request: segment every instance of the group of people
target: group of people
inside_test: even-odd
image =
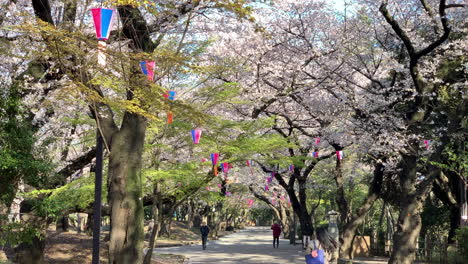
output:
[[[328,232],[324,227],[320,227],[315,229],[314,234],[315,238],[306,246],[306,253],[305,257],[306,261],[306,264],[325,264],[330,262],[334,256],[333,252],[335,252],[338,247],[338,243]],[[273,232],[273,248],[279,248],[279,238],[281,234],[282,230],[281,226],[277,223],[275,223],[270,227]],[[207,239],[210,230],[206,223],[207,222],[203,222],[200,228],[200,232],[202,237],[202,245],[204,251],[206,249]]]

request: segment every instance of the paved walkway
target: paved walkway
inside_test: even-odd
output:
[[[289,244],[289,240],[284,239],[280,239],[280,243],[279,248],[273,248],[272,243],[272,231],[266,227],[251,227],[244,230],[223,237],[216,241],[208,241],[207,250],[202,250],[202,244],[169,248],[158,248],[153,251],[157,253],[165,253],[180,254],[189,257],[192,264],[205,263],[240,264],[256,264],[260,263],[283,264],[305,264],[305,259],[300,244],[295,246]]]

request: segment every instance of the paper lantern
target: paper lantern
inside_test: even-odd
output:
[[[424,144],[427,150],[428,149],[430,148],[430,140],[424,140]]]
[[[272,177],[268,177],[267,180],[268,185],[270,183],[271,183],[273,178]]]
[[[170,100],[175,100],[176,92],[174,91],[168,91],[164,94],[163,95],[164,97],[169,99]]]
[[[318,137],[316,138],[315,139],[315,144],[317,147],[320,143],[320,138]]]
[[[336,151],[336,155],[338,160],[342,160],[344,156],[344,155],[343,151]]]
[[[96,33],[96,37],[100,40],[106,40],[109,38],[114,9],[98,8],[91,9],[94,25]]]
[[[216,177],[218,175],[217,166],[216,166],[218,162],[219,157],[219,153],[211,153],[210,155],[212,163],[212,164],[214,167],[214,173]]]
[[[223,163],[221,163],[221,167],[223,172],[227,174],[230,168],[231,168],[229,163],[225,162]]]
[[[153,61],[143,61],[141,62],[140,63],[140,67],[144,75],[146,75],[149,81],[153,81],[154,80],[154,76],[155,62]]]
[[[218,162],[219,157],[219,153],[211,153],[210,155],[213,167],[214,165],[215,167]]]
[[[194,144],[199,144],[200,139],[202,131],[199,129],[195,129],[191,130],[192,139]]]

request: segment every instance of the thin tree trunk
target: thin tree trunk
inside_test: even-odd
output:
[[[158,237],[161,226],[161,222],[164,220],[161,214],[162,210],[162,202],[159,183],[155,183],[154,193],[153,200],[153,210],[154,226],[152,230],[149,243],[149,247],[144,259],[143,264],[150,264],[151,262],[152,255],[157,237]]]
[[[304,241],[304,236],[312,237],[313,231],[313,227],[310,216],[308,212],[306,207],[305,200],[301,200],[305,197],[305,182],[299,182],[299,189],[300,187],[299,193],[300,201],[296,197],[293,189],[289,189],[288,192],[294,211],[299,219],[299,223],[301,228],[301,233],[303,243]],[[303,193],[301,195],[301,189]],[[304,248],[307,245],[303,245]]]
[[[109,264],[143,263],[143,243],[144,239],[143,224],[144,215],[143,211],[142,194],[142,180],[141,172],[142,154],[146,128],[146,121],[143,117],[126,112],[124,117],[121,129],[112,137],[111,148],[112,150],[109,156],[109,201],[111,208],[111,224],[109,250]]]

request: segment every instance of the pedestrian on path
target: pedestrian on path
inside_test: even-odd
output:
[[[273,246],[275,249],[275,240],[276,242],[276,248],[279,247],[279,238],[281,234],[281,228],[279,224],[275,223],[271,226],[271,228],[273,231]]]
[[[327,229],[323,228],[324,227],[320,227],[315,230],[316,239],[312,240],[309,244],[306,257],[306,264],[326,264],[331,263],[334,259],[334,254],[333,254],[338,247],[338,242],[328,233]]]
[[[208,235],[210,230],[206,223],[207,222],[203,222],[201,228],[200,226],[201,237],[202,235],[202,240],[203,250],[207,249],[206,248],[207,240]]]

